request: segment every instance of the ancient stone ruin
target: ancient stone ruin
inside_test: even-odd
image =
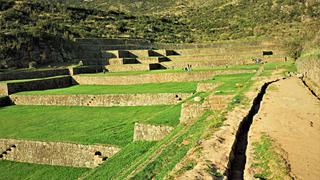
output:
[[[160,140],[169,134],[174,128],[169,126],[152,125],[137,123],[135,123],[134,130],[134,136],[133,140],[136,141],[158,141]]]
[[[12,161],[33,163],[66,166],[81,167],[92,168],[96,167],[115,154],[120,150],[120,148],[108,145],[88,145],[76,144],[60,142],[50,142],[34,141],[26,140],[4,139],[0,139],[0,159]]]

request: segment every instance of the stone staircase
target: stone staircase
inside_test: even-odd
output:
[[[142,71],[159,69],[163,69],[162,65],[160,64],[163,62],[169,61],[169,60],[166,56],[171,54],[169,53],[174,51],[161,50],[157,51],[149,50],[113,50],[111,51],[105,51],[102,55],[107,59],[107,63],[106,68],[109,72],[134,71]]]

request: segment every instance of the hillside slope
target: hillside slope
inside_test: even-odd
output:
[[[251,38],[280,38],[280,40],[294,38],[312,38],[314,33],[320,28],[320,3],[316,0],[299,0],[295,1],[289,0],[230,0],[226,1],[220,0],[165,0],[161,1],[155,0],[138,0],[133,2],[129,0],[57,0],[49,2],[42,0],[16,1],[10,0],[0,0],[0,68],[19,67],[26,67],[28,62],[35,61],[41,64],[55,62],[65,62],[72,59],[72,39],[77,38],[108,37],[144,38],[153,42],[176,43],[210,42],[220,40]]]

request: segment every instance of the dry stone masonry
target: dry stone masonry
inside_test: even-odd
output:
[[[111,146],[97,145],[85,145],[68,143],[58,142],[52,142],[30,141],[26,140],[4,139],[0,139],[0,160],[7,160],[12,161],[32,163],[54,165],[66,166],[81,167],[92,168],[96,167],[109,158],[121,150],[116,147]]]
[[[175,82],[181,82],[198,81],[212,79],[214,75],[223,74],[227,74],[250,73],[255,73],[251,70],[227,70],[223,71],[217,70],[213,70],[211,71],[189,72],[172,73],[152,74],[129,75],[125,76],[73,76],[74,80],[81,85],[92,85],[96,84],[103,85],[124,85],[139,84],[152,83]]]
[[[60,88],[66,87],[70,86],[74,84],[74,82],[71,76],[62,76],[60,77],[59,76],[55,77],[42,79],[31,80],[21,81],[14,82],[0,83],[0,95],[8,95],[19,92],[23,91],[42,90]]]
[[[134,130],[134,141],[158,141],[160,140],[170,133],[174,128],[169,126],[150,125],[146,124],[135,123]]]
[[[308,58],[303,58],[300,60],[298,60],[296,64],[299,72],[303,74],[303,79],[309,87],[319,98],[320,96],[320,60],[315,58],[310,57]]]
[[[233,96],[231,95],[218,95],[212,94],[207,97],[205,102],[205,106],[212,110],[223,110],[227,108],[229,103],[231,100]]]
[[[219,85],[216,83],[198,83],[197,88],[198,89],[195,91],[199,92],[203,92],[212,91]]]
[[[43,78],[55,76],[69,75],[69,70],[67,69],[45,69],[43,70],[24,70],[1,73],[0,74],[0,81],[16,80],[21,79],[28,79]]]
[[[181,112],[179,121],[181,122],[179,123],[183,123],[185,124],[193,121],[200,117],[205,111],[206,109],[201,103],[195,102],[189,102],[182,104]]]
[[[11,95],[10,97],[14,104],[19,105],[51,105],[74,106],[104,106],[108,107],[115,106],[138,106],[161,105],[172,105],[181,102],[191,96],[193,94],[185,93],[160,93],[158,94],[117,94],[95,95]]]

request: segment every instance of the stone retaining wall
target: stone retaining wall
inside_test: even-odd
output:
[[[176,104],[184,100],[192,95],[188,93],[161,93],[159,94],[117,94],[95,95],[11,95],[10,97],[13,103],[17,105],[51,105],[74,106],[104,106],[108,107],[115,106],[138,106],[161,105],[171,105]]]
[[[223,74],[228,74],[249,73],[253,73],[253,70],[212,70],[210,71],[187,72],[173,73],[151,74],[132,75],[124,76],[73,76],[74,80],[79,84],[91,85],[93,84],[108,85],[122,85],[139,84],[152,83],[175,82],[179,82],[198,81],[212,79],[214,75]]]
[[[27,70],[21,71],[23,70],[18,71],[14,71],[10,72],[0,73],[0,81],[16,80],[21,79],[29,79],[44,78],[48,77],[65,75],[69,75],[69,70],[67,69],[49,69],[45,70]]]
[[[25,81],[21,82],[13,82],[0,85],[0,94],[3,94],[6,89],[5,90],[5,86],[7,86],[7,94],[11,94],[24,91],[38,90],[42,90],[60,88],[67,87],[73,85],[74,82],[71,76],[63,76],[61,77],[57,77],[42,79]]]
[[[205,112],[206,108],[200,103],[192,102],[188,102],[183,104],[182,105],[181,112],[179,121],[181,122],[179,123],[188,123],[192,122],[198,118]]]
[[[169,126],[162,126],[143,124],[135,123],[134,130],[134,141],[158,141],[162,139],[170,133],[174,128]]]
[[[216,90],[214,89],[220,84],[216,83],[198,83],[197,88],[197,90],[195,91],[200,92],[204,92]]]
[[[317,57],[308,57],[298,60],[296,63],[297,68],[299,73],[301,73],[305,76],[303,78],[306,83],[309,87],[309,88],[313,90],[318,97],[320,97],[320,59],[317,59]]]
[[[81,66],[79,67],[74,67],[69,69],[70,73],[70,75],[82,74],[91,73],[95,73],[102,72],[104,67],[102,66]]]
[[[108,50],[139,49],[151,49],[152,45],[150,41],[142,39],[134,39],[116,38],[112,39],[108,38],[86,38],[82,39],[77,39],[75,40],[78,47],[78,60],[82,60],[83,61],[85,65],[105,65],[106,63],[106,59],[102,57],[104,56],[103,55],[102,51]]]
[[[8,94],[8,88],[6,83],[0,83],[0,96],[7,96]]]
[[[209,48],[228,47],[240,47],[247,46],[251,47],[260,46],[271,46],[275,44],[276,43],[264,41],[231,41],[229,40],[224,42],[206,43],[186,43],[182,44],[164,43],[154,43],[153,46],[154,48],[161,49],[184,49],[191,48],[189,49],[200,48]]]
[[[0,139],[0,159],[8,160],[12,161],[42,164],[57,165],[65,166],[82,167],[93,168],[97,166],[103,162],[103,161],[117,153],[120,149],[116,147],[111,146],[97,145],[85,145],[68,143],[58,142],[50,142],[32,141],[24,140],[4,139]]]
[[[204,103],[205,106],[211,110],[225,110],[228,106],[228,105],[231,100],[233,96],[234,95],[218,95],[212,94],[207,97],[205,102]]]

